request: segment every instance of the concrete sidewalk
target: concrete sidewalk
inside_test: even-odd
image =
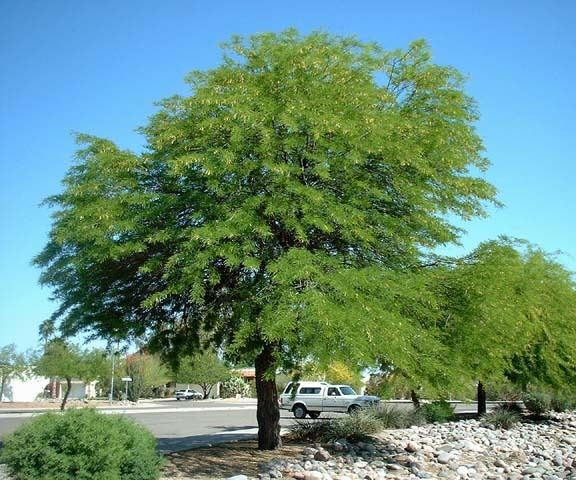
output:
[[[93,408],[108,413],[128,414],[139,412],[157,413],[166,412],[183,412],[213,410],[223,410],[256,409],[256,399],[218,399],[178,401],[173,398],[166,399],[143,399],[136,403],[118,401],[111,404],[103,401],[93,402],[82,402],[74,401],[66,403],[66,409],[79,408]],[[23,402],[0,403],[0,417],[13,416],[30,416],[36,414],[55,411],[59,411],[60,402]]]

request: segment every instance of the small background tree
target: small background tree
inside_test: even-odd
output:
[[[128,384],[128,401],[137,402],[140,398],[153,396],[159,389],[163,388],[170,379],[169,370],[157,355],[153,355],[139,352],[128,356],[125,361],[125,371],[126,375],[133,379]]]
[[[29,367],[26,355],[17,352],[15,344],[10,344],[0,348],[0,401],[3,401],[4,389],[10,380],[16,378],[24,378],[27,368]]]
[[[64,410],[68,398],[72,387],[72,380],[75,378],[81,380],[86,383],[93,381],[105,374],[104,370],[107,366],[106,355],[104,351],[100,350],[82,350],[77,346],[60,339],[53,339],[47,341],[43,349],[36,362],[35,369],[36,373],[48,377],[53,377],[64,378],[66,381],[66,389],[62,400],[60,409]]]
[[[197,384],[202,390],[204,400],[208,398],[213,388],[217,383],[227,381],[231,375],[231,370],[218,356],[215,351],[209,350],[202,353],[182,359],[174,374],[177,383]]]

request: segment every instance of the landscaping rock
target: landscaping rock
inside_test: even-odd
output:
[[[388,430],[378,435],[376,443],[351,444],[341,439],[331,445],[332,455],[319,445],[305,448],[301,457],[281,466],[277,463],[270,462],[264,472],[272,479],[275,471],[282,472],[284,478],[295,478],[299,480],[368,480],[434,478],[453,480],[520,480],[538,478],[549,480],[576,480],[576,442],[571,442],[576,436],[576,412],[551,415],[549,421],[538,423],[523,423],[511,430],[489,429],[474,420],[421,426],[403,430]]]

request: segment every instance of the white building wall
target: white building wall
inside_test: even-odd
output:
[[[7,382],[4,389],[1,401],[6,402],[30,402],[35,401],[37,397],[42,395],[45,387],[49,383],[49,379],[44,377],[31,376],[23,380],[13,378]]]

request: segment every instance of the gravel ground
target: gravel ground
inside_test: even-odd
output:
[[[169,460],[169,467],[165,470],[163,480],[178,479],[184,480],[234,477],[238,479],[257,478],[264,480],[279,478],[294,478],[300,480],[402,480],[410,479],[487,480],[576,480],[576,412],[552,415],[549,421],[537,423],[523,423],[510,430],[487,428],[475,420],[429,425],[402,430],[390,430],[379,434],[373,443],[363,442],[353,444],[340,440],[331,444],[302,447],[293,446],[277,458],[280,452],[267,452],[273,456],[260,456],[254,445],[229,444],[216,447],[182,452]],[[4,467],[0,464],[0,480],[11,480]],[[235,449],[245,449],[244,455],[235,454]]]
[[[263,480],[273,478],[293,478],[301,480],[373,480],[394,479],[399,480],[424,478],[462,480],[467,479],[486,480],[526,480],[531,479],[560,480],[565,479],[576,480],[576,413],[553,415],[549,421],[537,423],[523,423],[510,430],[502,430],[484,427],[476,420],[430,425],[402,430],[389,430],[379,435],[375,443],[360,443],[352,445],[342,439],[330,445],[306,447],[299,456],[290,460],[275,460],[262,467],[259,478]]]

